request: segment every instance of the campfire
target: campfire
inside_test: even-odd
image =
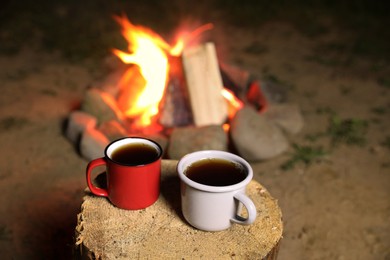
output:
[[[182,33],[174,45],[170,45],[154,32],[146,28],[133,25],[126,17],[116,17],[117,22],[122,26],[122,33],[129,45],[129,53],[114,49],[113,53],[125,64],[136,65],[129,67],[122,77],[119,83],[119,91],[117,101],[121,111],[132,123],[129,127],[140,132],[151,131],[157,131],[166,127],[179,126],[193,124],[197,126],[216,124],[222,124],[226,121],[228,108],[230,106],[231,116],[242,106],[241,102],[236,98],[232,92],[223,87],[214,45],[210,43],[203,45],[197,43],[197,47],[193,47],[196,37],[204,31],[212,29],[212,24],[207,24],[188,34]],[[167,97],[171,92],[166,90],[172,84],[176,84],[175,94],[181,94],[177,102],[183,101],[191,107],[180,107],[168,113],[164,113],[164,108],[172,97]],[[186,119],[172,123],[167,117],[174,117],[173,113],[188,113]],[[183,80],[183,68],[185,79]]]
[[[128,44],[128,50],[113,49],[112,53],[121,61],[122,68],[107,76],[107,80],[98,86],[90,87],[87,91],[79,109],[70,114],[66,131],[67,138],[76,144],[82,156],[89,160],[103,156],[103,150],[110,141],[127,136],[143,136],[159,142],[166,152],[165,158],[178,159],[185,154],[193,151],[207,149],[232,150],[249,160],[265,160],[283,152],[289,147],[285,132],[295,134],[300,130],[303,123],[298,107],[290,104],[274,104],[264,93],[259,80],[253,80],[250,73],[225,63],[217,56],[216,45],[212,42],[200,42],[201,35],[213,29],[213,24],[206,24],[190,32],[181,31],[173,44],[169,44],[160,36],[150,29],[131,23],[126,16],[114,17],[121,27],[123,36]]]

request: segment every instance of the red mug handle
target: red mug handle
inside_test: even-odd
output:
[[[98,166],[105,165],[106,165],[106,160],[103,158],[100,158],[92,160],[87,166],[86,173],[86,175],[87,183],[89,188],[94,195],[107,197],[108,195],[108,191],[105,189],[99,188],[93,185],[91,179],[91,173],[94,168]]]

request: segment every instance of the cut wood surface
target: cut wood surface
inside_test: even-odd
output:
[[[228,112],[228,108],[226,100],[223,97],[221,93],[223,88],[223,84],[216,53],[215,45],[210,42],[184,50],[182,57],[184,70],[189,96],[193,116],[194,124],[197,126],[211,125],[216,124],[218,125],[224,123],[227,118]]]
[[[163,160],[162,167],[161,193],[157,202],[144,210],[133,211],[116,208],[105,198],[91,195],[88,190],[78,216],[78,224],[76,228],[76,257],[87,259],[228,259],[276,259],[283,228],[281,211],[276,201],[261,184],[254,180],[247,186],[247,194],[253,201],[257,209],[258,216],[254,224],[246,226],[235,224],[228,230],[216,232],[206,232],[195,229],[186,223],[181,213],[180,206],[180,182],[176,172],[176,160]],[[103,172],[96,179],[105,177]]]

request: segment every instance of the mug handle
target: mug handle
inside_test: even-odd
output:
[[[244,225],[248,225],[253,223],[254,222],[256,218],[257,212],[256,208],[253,202],[249,197],[242,193],[236,193],[234,196],[235,199],[242,203],[247,210],[248,214],[248,216],[247,218],[243,218],[243,217],[237,215],[233,218],[231,220],[236,223]]]
[[[91,179],[91,173],[94,168],[98,166],[105,165],[106,165],[106,160],[103,158],[98,158],[93,160],[87,165],[86,174],[87,183],[89,188],[94,195],[107,197],[108,195],[108,191],[105,189],[99,188],[93,185]]]

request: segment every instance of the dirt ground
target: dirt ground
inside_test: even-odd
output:
[[[218,37],[216,44],[225,61],[238,65],[256,75],[275,79],[289,86],[289,102],[299,104],[305,121],[304,129],[298,134],[290,137],[291,147],[287,153],[267,161],[252,163],[255,173],[255,179],[262,183],[278,201],[283,212],[284,234],[278,259],[390,259],[390,109],[390,65],[381,58],[367,59],[360,56],[344,57],[343,53],[333,56],[315,48],[321,44],[329,44],[345,33],[335,29],[314,39],[304,35],[288,23],[272,21],[260,27],[247,29],[239,27],[215,26]],[[86,59],[76,62],[70,62],[59,54],[27,44],[13,55],[0,55],[0,192],[0,250],[2,259],[68,259],[72,257],[74,229],[86,185],[84,172],[87,162],[79,156],[74,147],[63,135],[64,122],[70,111],[79,104],[87,87],[100,78],[104,77],[104,69],[97,69],[96,60]],[[350,121],[359,131],[364,126],[363,141],[342,139],[335,145],[331,144],[338,135],[328,133],[331,117]],[[308,153],[315,158],[306,165],[300,156],[287,170],[280,167],[297,155],[297,147],[317,148],[327,154],[315,157],[313,150]],[[332,63],[336,58],[345,62],[336,64]]]

